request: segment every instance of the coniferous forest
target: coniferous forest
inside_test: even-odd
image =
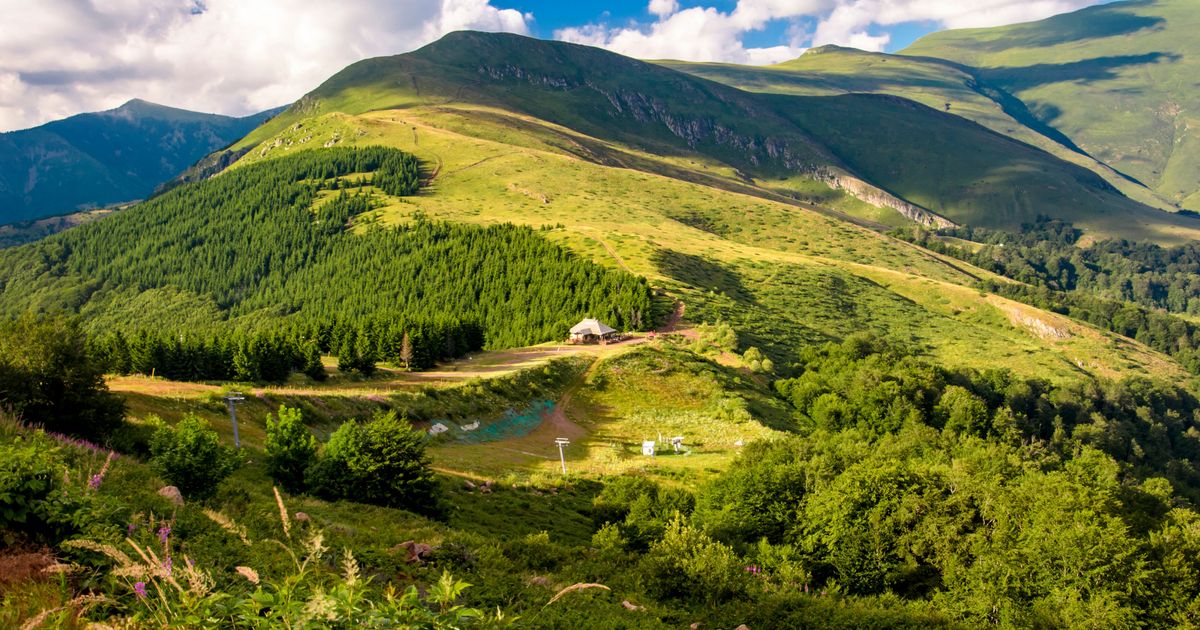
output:
[[[281,380],[294,370],[320,376],[320,353],[342,356],[346,367],[368,374],[378,360],[417,369],[485,347],[510,347],[563,338],[570,326],[584,316],[599,317],[619,329],[640,329],[649,323],[650,292],[645,280],[580,259],[529,228],[501,225],[482,227],[431,222],[420,218],[403,227],[354,229],[354,218],[382,204],[382,195],[401,196],[418,192],[422,168],[416,159],[397,150],[375,147],[314,151],[239,168],[208,181],[182,186],[116,217],[0,254],[0,307],[9,314],[68,306],[87,320],[99,358],[110,371],[152,373],[183,379]],[[149,291],[173,297],[131,307],[132,296]]]

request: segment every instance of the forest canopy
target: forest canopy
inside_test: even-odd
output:
[[[386,196],[415,194],[421,178],[419,161],[393,148],[326,148],[233,169],[211,180],[185,185],[108,219],[0,253],[0,312],[15,315],[25,311],[67,311],[83,315],[86,327],[100,337],[121,332],[128,343],[147,336],[161,341],[183,337],[177,345],[209,349],[190,353],[223,364],[209,370],[173,369],[177,373],[237,374],[232,358],[254,338],[289,338],[288,362],[302,364],[314,343],[319,351],[338,353],[348,337],[360,352],[398,361],[405,336],[410,342],[413,368],[483,347],[509,347],[562,338],[570,325],[585,316],[598,317],[619,329],[638,329],[650,324],[650,290],[644,279],[579,258],[532,229],[507,225],[485,227],[431,222],[421,218],[397,228],[355,227],[355,218],[376,208]],[[218,343],[215,338],[228,335],[235,339]]]

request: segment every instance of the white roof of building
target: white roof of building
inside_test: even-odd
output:
[[[589,318],[583,320],[570,329],[570,333],[574,335],[594,335],[601,336],[616,332],[616,330],[593,318]]]

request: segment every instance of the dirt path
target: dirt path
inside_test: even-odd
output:
[[[334,369],[330,371],[330,381],[315,383],[302,376],[293,376],[293,381],[288,384],[246,387],[242,392],[253,395],[312,396],[385,396],[392,392],[427,386],[449,386],[472,379],[495,377],[538,366],[556,358],[590,354],[600,359],[650,341],[646,335],[636,334],[623,341],[605,345],[573,345],[565,344],[543,345],[496,351],[479,352],[465,358],[444,363],[429,371],[411,372],[380,366],[375,377],[368,379],[349,379],[341,377]],[[109,376],[107,383],[113,392],[189,400],[219,393],[223,385],[175,381],[138,375],[125,376]]]

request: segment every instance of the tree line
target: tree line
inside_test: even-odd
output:
[[[1036,223],[1024,225],[1017,234],[970,227],[949,228],[932,232],[923,228],[897,229],[892,235],[1024,283],[1016,284],[985,280],[978,283],[981,289],[1080,320],[1138,341],[1176,359],[1192,373],[1200,374],[1200,327],[1174,313],[1194,313],[1193,308],[1200,308],[1200,275],[1200,251],[1194,244],[1170,248],[1121,240],[1100,242],[1083,249],[1076,245],[1081,232],[1064,221],[1040,217]],[[984,244],[977,252],[938,238],[949,236]]]
[[[282,382],[295,371],[320,382],[328,376],[321,355],[337,355],[339,371],[372,375],[378,362],[387,362],[398,367],[414,370],[428,369],[437,363],[480,350],[483,345],[483,330],[478,324],[450,318],[417,321],[378,315],[356,321],[347,320],[322,323],[287,323],[256,330],[216,329],[207,332],[183,331],[172,332],[140,330],[128,335],[119,330],[95,335],[88,340],[90,353],[106,373],[154,375],[184,381],[224,380]]]
[[[108,219],[0,253],[0,313],[15,315],[27,310],[80,313],[116,369],[198,377],[232,374],[275,381],[287,365],[316,374],[313,348],[322,353],[352,353],[345,365],[370,372],[373,358],[421,369],[436,361],[479,349],[519,346],[564,337],[569,327],[584,316],[599,317],[620,330],[642,329],[650,324],[650,289],[644,279],[583,260],[533,230],[512,225],[478,226],[433,222],[419,216],[404,226],[352,228],[356,218],[380,205],[379,187],[390,194],[412,194],[420,184],[420,166],[415,158],[392,148],[339,148],[315,150],[235,168],[207,181],[184,185]],[[151,291],[179,291],[180,299],[133,304],[133,297]],[[363,186],[362,173],[373,173],[371,186]],[[358,185],[344,185],[359,174]]]
[[[963,226],[932,231],[922,228],[901,228],[893,231],[893,235],[935,251],[961,259],[993,272],[1034,286],[1062,292],[1083,291],[1104,299],[1136,303],[1148,308],[1200,316],[1200,244],[1192,243],[1171,247],[1122,239],[1106,239],[1081,248],[1078,241],[1084,233],[1068,222],[1043,216],[1013,232]],[[950,237],[978,243],[982,247],[972,250],[939,237]]]

